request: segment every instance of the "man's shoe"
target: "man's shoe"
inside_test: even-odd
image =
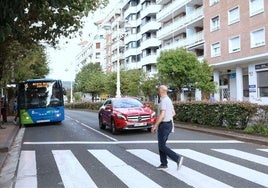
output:
[[[178,171],[181,167],[183,163],[183,156],[180,156],[180,157],[177,163],[177,169]]]
[[[167,165],[162,165],[162,164],[156,168],[158,169],[156,170],[164,170],[168,168]]]

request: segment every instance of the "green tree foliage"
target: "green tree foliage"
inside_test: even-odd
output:
[[[121,70],[121,91],[123,95],[133,96],[137,96],[140,95],[141,88],[141,84],[143,79],[145,75],[143,71],[138,69],[133,69],[131,70]]]
[[[101,67],[99,63],[90,63],[82,67],[81,71],[76,75],[75,82],[76,83],[75,87],[75,91],[79,91],[85,93],[91,93],[93,97],[94,97],[101,94],[105,91],[104,88],[104,75],[101,70]]]
[[[120,85],[121,95],[124,96],[136,96],[140,95],[141,87],[142,80],[143,80],[145,75],[143,71],[141,70],[136,69],[128,70],[121,69],[120,72]],[[116,72],[111,72],[106,75],[106,79],[105,86],[106,93],[112,96],[115,96],[116,92],[116,88],[117,78]]]
[[[159,72],[159,80],[164,83],[174,88],[174,87],[180,90],[184,87],[191,87],[202,90],[207,92],[214,91],[215,85],[211,80],[212,71],[210,67],[204,62],[200,63],[197,58],[195,54],[186,51],[185,49],[180,48],[178,49],[166,51],[161,53],[157,60],[157,68]]]
[[[157,95],[157,89],[160,84],[159,83],[158,79],[155,77],[148,77],[142,82],[141,89],[142,91],[144,96],[148,97],[152,99],[153,99],[153,97]]]
[[[17,82],[25,80],[31,78],[41,78],[48,74],[49,71],[48,66],[43,48],[39,45],[35,43],[34,43],[30,46],[26,44],[22,44],[17,41],[11,41],[9,45],[5,48],[1,49],[4,54],[5,52],[6,58],[5,63],[0,64],[0,69],[3,70],[2,73],[3,79],[1,80],[5,83],[4,84],[9,82],[12,80]]]
[[[96,9],[106,5],[109,0],[38,0],[40,1],[33,0],[1,0],[0,7],[0,75],[2,79],[5,75],[6,67],[11,67],[15,63],[18,67],[27,69],[25,68],[28,66],[20,65],[22,59],[26,59],[32,63],[37,62],[35,65],[31,64],[30,68],[39,67],[40,71],[35,73],[32,77],[43,75],[46,73],[46,68],[42,69],[40,67],[40,63],[45,63],[42,67],[48,65],[43,61],[35,61],[38,59],[43,59],[43,52],[39,51],[41,47],[37,45],[40,42],[44,42],[53,46],[56,46],[61,36],[70,37],[82,28],[83,24],[83,17],[87,16],[90,11],[95,11]],[[15,45],[18,52],[15,57],[9,57],[10,53],[5,53],[14,47]],[[29,50],[36,51],[35,53],[29,52]],[[20,75],[19,77],[23,78],[24,76]],[[37,47],[37,51],[33,49]],[[19,53],[26,51],[27,53]],[[27,71],[22,74],[27,74]],[[13,61],[9,60],[13,58]]]
[[[63,36],[67,36],[82,27],[83,23],[81,18],[88,15],[89,11],[94,11],[98,8],[107,5],[108,0],[89,0],[38,0],[40,1],[32,0],[24,0],[20,1],[16,0],[1,0],[0,9],[1,24],[0,35],[0,43],[11,37],[17,40],[27,42],[25,41],[33,40],[37,41],[44,40],[54,45],[57,41],[58,37]]]

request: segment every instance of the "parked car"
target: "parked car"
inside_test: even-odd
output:
[[[156,121],[156,113],[151,109],[149,105],[144,104],[136,98],[128,97],[124,97],[120,98],[110,98],[106,100],[100,108],[98,113],[99,123],[99,128],[105,130],[106,126],[110,127],[113,134],[117,133],[121,130],[146,129],[150,131]]]

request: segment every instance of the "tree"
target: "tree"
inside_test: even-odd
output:
[[[41,0],[37,1],[33,0],[25,0],[21,1],[13,0],[2,0],[0,6],[0,21],[1,25],[0,34],[0,43],[2,43],[8,39],[13,38],[19,41],[38,41],[43,40],[51,44],[55,45],[60,36],[69,36],[70,34],[75,32],[82,27],[83,23],[82,18],[88,15],[89,11],[95,11],[96,9],[106,5],[108,2],[108,0],[90,0],[92,1],[84,0]]]
[[[80,91],[84,93],[91,93],[93,98],[103,93],[104,91],[104,75],[101,70],[101,67],[99,63],[90,63],[82,67],[81,71],[76,75],[75,82],[76,83],[75,87],[75,91]]]
[[[141,90],[141,86],[142,80],[143,80],[145,75],[143,71],[141,70],[136,69],[128,70],[121,69],[120,72],[120,83],[121,95],[124,96],[136,96],[140,95]],[[116,72],[111,72],[106,75],[105,87],[105,91],[112,96],[115,96],[116,92],[116,83],[117,81]]]
[[[31,46],[25,45],[27,44],[22,44],[17,41],[10,41],[10,44],[5,48],[0,51],[6,54],[6,58],[5,63],[1,64],[0,67],[1,73],[2,71],[4,85],[9,82],[13,81],[17,82],[26,80],[32,78],[41,78],[48,74],[49,70],[48,65],[45,54],[43,48],[39,45],[35,43],[34,42]]]
[[[90,0],[92,1],[84,0],[41,0],[37,1],[33,0],[2,0],[0,4],[0,75],[0,79],[5,75],[6,67],[12,67],[14,63],[18,66],[19,58],[9,61],[10,58],[7,53],[3,53],[11,49],[15,45],[19,44],[27,49],[36,47],[41,41],[46,43],[55,47],[61,36],[70,37],[82,28],[83,24],[83,17],[87,16],[90,11],[95,11],[96,9],[106,5],[109,0]],[[24,57],[28,56],[28,53],[22,53],[15,57]],[[17,52],[23,52],[22,48]],[[38,64],[31,66],[40,66]]]
[[[202,90],[206,92],[213,92],[215,89],[215,84],[211,81],[212,69],[204,62],[200,63],[197,58],[195,54],[188,52],[182,48],[172,50],[161,52],[161,53],[157,60],[157,68],[159,72],[159,77],[161,81],[171,87],[176,88],[180,91],[183,87],[190,88],[194,88]]]
[[[149,97],[147,98],[152,99],[157,95],[157,86],[159,86],[159,82],[157,78],[155,77],[147,77],[147,78],[143,80],[141,87],[141,89],[145,97]]]
[[[133,69],[131,70],[121,70],[121,91],[123,95],[133,96],[137,96],[140,95],[141,89],[141,84],[143,79],[145,75],[143,71],[138,69]]]

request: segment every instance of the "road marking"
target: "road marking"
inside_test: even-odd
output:
[[[77,187],[75,188],[83,187],[86,185],[88,187],[97,187],[96,185],[91,178],[87,173],[80,163],[72,153],[70,150],[52,150],[53,155],[60,173],[63,183],[65,188],[72,188]]]
[[[161,187],[161,186],[157,184],[146,176],[127,164],[123,161],[108,151],[106,150],[87,150],[93,155],[104,165],[121,180],[129,187],[156,187]]]
[[[84,123],[83,123],[78,120],[72,118],[68,116],[67,117],[72,120],[85,127],[99,134],[101,134],[101,135],[106,137],[111,140],[116,141],[118,140],[112,137],[97,130]]]
[[[257,149],[261,151],[268,152],[268,149]]]
[[[205,188],[210,187],[225,188],[232,187],[228,185],[216,180],[196,171],[189,168],[183,165],[179,171],[176,170],[177,166],[178,165],[174,162],[168,159],[169,168],[168,169],[164,171],[169,174],[191,186],[198,188]],[[140,158],[150,164],[156,167],[160,164],[159,157],[159,155],[148,150],[144,149],[129,149],[131,150],[126,150],[129,152]]]
[[[261,185],[267,187],[268,185],[268,175],[264,173],[256,171],[234,163],[230,162],[208,155],[189,149],[174,149],[174,151],[184,156],[192,159],[205,164],[234,175],[245,179]]]
[[[245,152],[234,149],[212,149],[212,150],[229,155],[231,156],[238,157],[242,159],[243,159],[256,163],[263,165],[268,166],[268,158],[267,158],[260,156]]]
[[[22,151],[20,157],[19,163],[18,172],[16,180],[15,188],[29,187],[33,188],[37,188],[37,179],[36,162],[36,158],[35,151]]]
[[[154,144],[159,142],[155,140],[144,140],[142,141],[67,141],[41,142],[23,142],[24,145],[39,145],[66,144],[106,144],[110,145],[123,144]],[[183,143],[188,144],[229,144],[242,143],[244,142],[233,140],[170,140],[166,142],[168,143],[172,143],[183,144]]]

